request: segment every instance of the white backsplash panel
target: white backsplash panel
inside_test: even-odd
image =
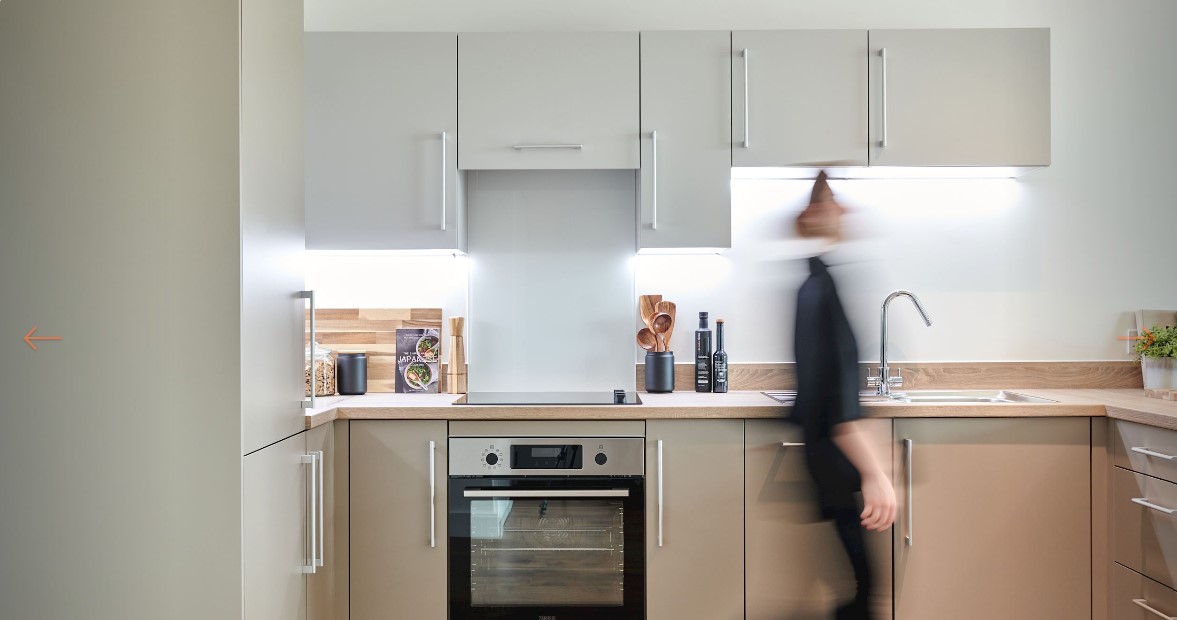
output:
[[[586,391],[634,388],[633,340],[636,311],[633,262],[636,248],[636,176],[634,171],[470,171],[468,180],[470,315],[467,341],[470,391]]]

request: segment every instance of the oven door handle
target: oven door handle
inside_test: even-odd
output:
[[[545,490],[541,489],[531,490],[489,490],[467,489],[462,493],[465,498],[541,498],[547,497],[558,498],[568,498],[629,497],[630,493],[629,489],[583,489],[561,490]]]

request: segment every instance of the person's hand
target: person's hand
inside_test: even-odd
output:
[[[865,529],[872,531],[879,531],[887,529],[894,523],[897,512],[897,501],[894,489],[888,477],[882,471],[862,480],[862,492],[864,503],[864,509],[861,515],[862,525]]]

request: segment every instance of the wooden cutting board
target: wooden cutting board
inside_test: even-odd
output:
[[[335,351],[365,351],[368,357],[368,392],[395,392],[395,380],[396,370],[395,351],[396,347],[395,330],[401,328],[436,328],[440,331],[442,324],[442,308],[383,309],[363,308],[318,308],[316,312],[316,330],[318,343]],[[305,338],[309,343],[309,313],[308,309]],[[442,383],[445,377],[445,369],[439,369]],[[445,360],[448,352],[443,350],[439,359]],[[438,389],[444,393],[445,389],[444,383]]]

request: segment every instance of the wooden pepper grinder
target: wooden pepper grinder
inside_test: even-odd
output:
[[[451,317],[449,321],[450,329],[449,358],[446,376],[446,392],[453,394],[464,394],[467,390],[467,373],[463,339],[464,317]]]

